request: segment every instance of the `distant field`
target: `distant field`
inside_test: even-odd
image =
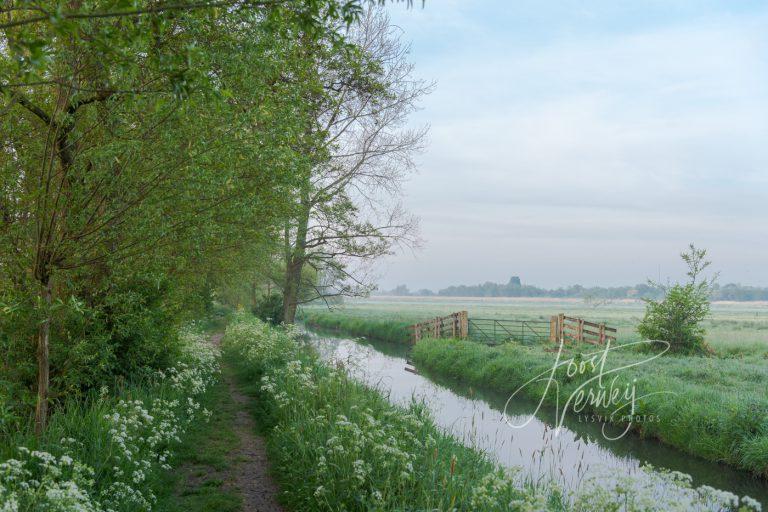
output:
[[[471,318],[501,318],[535,320],[544,320],[555,314],[562,313],[608,324],[618,329],[618,342],[626,342],[640,339],[634,329],[644,314],[644,302],[631,300],[618,300],[605,304],[592,304],[580,299],[511,298],[405,297],[376,297],[364,300],[351,301],[334,309],[335,313],[350,317],[413,323],[460,310],[467,310]],[[719,302],[713,304],[711,317],[705,323],[707,330],[707,341],[721,356],[744,355],[768,357],[768,302]],[[326,308],[322,306],[304,307],[309,312],[318,312]]]

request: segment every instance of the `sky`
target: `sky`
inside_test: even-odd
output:
[[[768,287],[768,3],[740,1],[673,1],[427,0],[423,8],[419,0],[409,9],[401,3],[386,8],[410,45],[416,76],[437,82],[434,92],[424,99],[412,120],[413,126],[430,125],[427,149],[416,158],[418,171],[405,185],[405,205],[421,219],[422,248],[388,257],[379,267],[381,290],[405,283],[413,290],[492,281],[501,283],[518,274],[524,283],[552,287],[574,284],[610,286],[643,282],[649,278],[680,278],[685,271],[678,255],[690,242],[707,249],[721,280]]]

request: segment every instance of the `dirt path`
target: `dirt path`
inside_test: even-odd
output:
[[[232,464],[228,470],[226,481],[232,482],[242,496],[242,512],[283,512],[282,508],[277,502],[278,488],[269,473],[269,462],[264,439],[256,434],[255,423],[248,410],[249,398],[240,392],[231,377],[225,373],[224,378],[232,398],[237,406],[233,427],[239,441],[238,447],[229,454]],[[211,342],[218,346],[223,334],[212,335]]]

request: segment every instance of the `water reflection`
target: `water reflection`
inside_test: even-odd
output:
[[[643,462],[692,475],[696,485],[704,484],[740,495],[748,495],[768,505],[768,485],[746,473],[690,456],[652,440],[645,440],[631,434],[617,441],[607,441],[602,433],[603,424],[581,421],[574,417],[567,418],[559,434],[554,432],[555,416],[553,408],[543,408],[523,429],[513,429],[503,420],[502,412],[508,396],[480,391],[434,375],[419,375],[405,371],[408,347],[388,343],[354,340],[309,332],[309,341],[325,360],[342,361],[354,377],[384,391],[392,402],[406,404],[415,398],[426,402],[437,424],[463,442],[486,452],[506,466],[523,466],[531,479],[542,481],[553,479],[569,489],[576,489],[590,469],[607,468],[625,474],[637,474]],[[516,424],[523,423],[537,407],[534,401],[518,398],[507,407],[507,413]]]

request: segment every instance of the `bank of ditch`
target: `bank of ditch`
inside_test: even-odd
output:
[[[487,455],[465,445],[438,429],[424,404],[416,401],[403,408],[386,400],[387,390],[367,387],[349,377],[343,367],[322,362],[310,347],[298,342],[292,333],[272,328],[252,318],[243,317],[229,326],[222,343],[226,363],[234,368],[240,385],[253,397],[254,416],[267,440],[268,452],[280,490],[280,499],[287,509],[300,510],[573,510],[578,511],[611,510],[751,510],[751,502],[710,488],[692,489],[687,475],[651,470],[636,482],[628,475],[613,475],[613,479],[589,478],[571,493],[550,484],[529,481],[522,470],[504,470]]]
[[[654,438],[692,455],[733,466],[768,479],[768,394],[764,391],[768,385],[768,361],[757,358],[730,359],[665,355],[646,363],[641,362],[653,355],[626,348],[615,348],[608,356],[606,370],[630,366],[615,373],[614,388],[623,391],[635,383],[636,400],[636,416],[652,417],[652,421],[633,422],[631,428],[642,436]],[[420,368],[472,386],[511,394],[536,376],[550,371],[555,361],[554,346],[524,346],[512,343],[492,347],[471,341],[451,340],[424,340],[413,346],[411,358]],[[340,313],[313,312],[306,315],[308,324],[354,335],[401,343],[408,339],[405,323],[356,317],[346,318]],[[595,376],[594,371],[578,372],[574,375],[566,375],[567,369],[564,365],[555,374],[559,387],[550,386],[544,400],[547,404],[563,403],[587,380]],[[601,349],[590,345],[567,346],[561,362],[573,358],[578,363]],[[520,393],[537,400],[545,394],[545,382],[536,382],[525,386]],[[617,407],[588,404],[584,412],[610,417]],[[629,410],[624,409],[613,418],[619,418]]]
[[[631,391],[636,395],[634,415],[641,420],[632,422],[631,427],[642,436],[651,437],[689,453],[712,461],[723,462],[763,477],[768,477],[768,396],[765,391],[768,380],[768,365],[750,364],[742,361],[697,357],[680,357],[667,355],[645,362],[652,354],[617,348],[607,354],[604,371],[610,373],[602,380],[606,390]],[[426,340],[414,346],[411,357],[418,366],[477,387],[491,389],[511,394],[522,388],[520,392],[534,399],[544,398],[548,404],[565,404],[588,380],[596,377],[600,369],[591,369],[591,359],[600,355],[601,348],[587,345],[567,348],[553,377],[559,385],[546,385],[555,361],[555,355],[540,346],[529,347],[512,344],[490,347],[468,341],[454,340]],[[629,413],[630,405],[615,414],[617,403],[604,403],[587,402],[583,412],[614,418],[621,424],[621,416]],[[582,388],[588,393],[591,388],[598,389],[597,381]],[[586,363],[585,371],[574,370],[581,363]],[[540,375],[546,377],[538,382],[529,382]],[[620,400],[628,405],[632,400]],[[574,365],[563,364],[573,360]]]
[[[302,311],[299,316],[299,321],[308,326],[365,338],[372,338],[393,343],[402,343],[410,338],[409,322],[384,319],[350,317],[340,313],[311,311]]]

